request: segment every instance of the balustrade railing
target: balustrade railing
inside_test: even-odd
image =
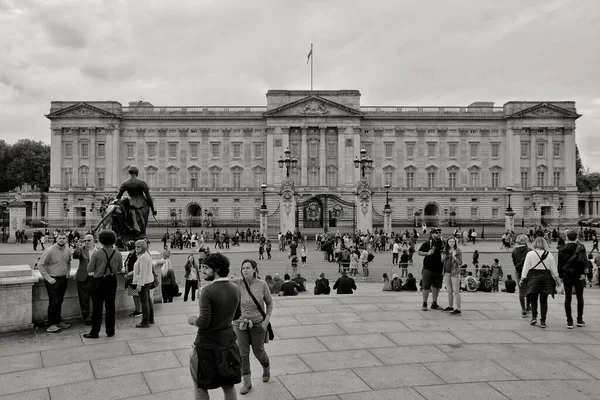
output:
[[[399,106],[395,107],[383,106],[360,106],[360,111],[367,113],[372,112],[387,113],[440,113],[475,113],[490,112],[499,113],[504,112],[504,107],[443,107],[439,106],[437,107]]]

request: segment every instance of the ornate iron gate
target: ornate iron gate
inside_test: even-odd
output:
[[[354,233],[356,230],[356,206],[354,202],[344,200],[337,196],[330,194],[320,194],[301,202],[297,202],[296,213],[296,226],[301,232],[314,233],[326,231],[335,231],[339,230],[342,233]]]

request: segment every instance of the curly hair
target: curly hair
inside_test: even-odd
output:
[[[209,254],[202,260],[202,264],[204,264],[215,271],[216,274],[220,277],[228,277],[230,270],[230,264],[229,259],[220,253],[215,253]]]
[[[107,246],[111,246],[115,244],[117,239],[116,235],[112,230],[108,230],[107,229],[100,231],[100,232],[98,236],[98,241],[103,245]]]

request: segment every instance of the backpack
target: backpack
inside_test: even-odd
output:
[[[570,277],[577,275],[578,268],[579,264],[578,260],[581,249],[582,248],[578,245],[575,250],[574,252],[564,265],[562,269],[563,273],[563,276]]]
[[[373,253],[369,253],[367,259],[368,262],[372,262],[374,258],[375,257]]]
[[[493,284],[492,279],[486,278],[484,278],[481,283],[482,285],[482,291],[487,292],[491,292],[493,289]]]

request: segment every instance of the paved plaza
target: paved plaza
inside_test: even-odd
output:
[[[558,295],[550,304],[547,329],[530,326],[528,319],[521,318],[517,295],[502,293],[463,293],[463,315],[458,317],[435,311],[420,312],[421,293],[381,292],[380,284],[359,282],[355,295],[276,297],[272,322],[277,337],[266,346],[271,362],[272,380],[262,384],[260,364],[252,357],[253,389],[245,399],[342,399],[346,400],[387,399],[534,399],[542,398],[600,399],[600,289],[586,289],[585,327],[567,331],[562,304],[564,296]],[[156,324],[150,329],[135,329],[137,319],[124,315],[118,316],[116,336],[94,340],[81,337],[90,329],[78,323],[56,335],[40,329],[0,336],[0,399],[103,399],[192,399],[193,395],[188,363],[190,348],[195,336],[195,328],[187,325],[187,316],[197,313],[197,303],[183,303],[180,297],[172,304],[156,304]],[[222,392],[211,390],[211,398],[222,399]],[[446,293],[441,293],[440,304],[446,305]]]

